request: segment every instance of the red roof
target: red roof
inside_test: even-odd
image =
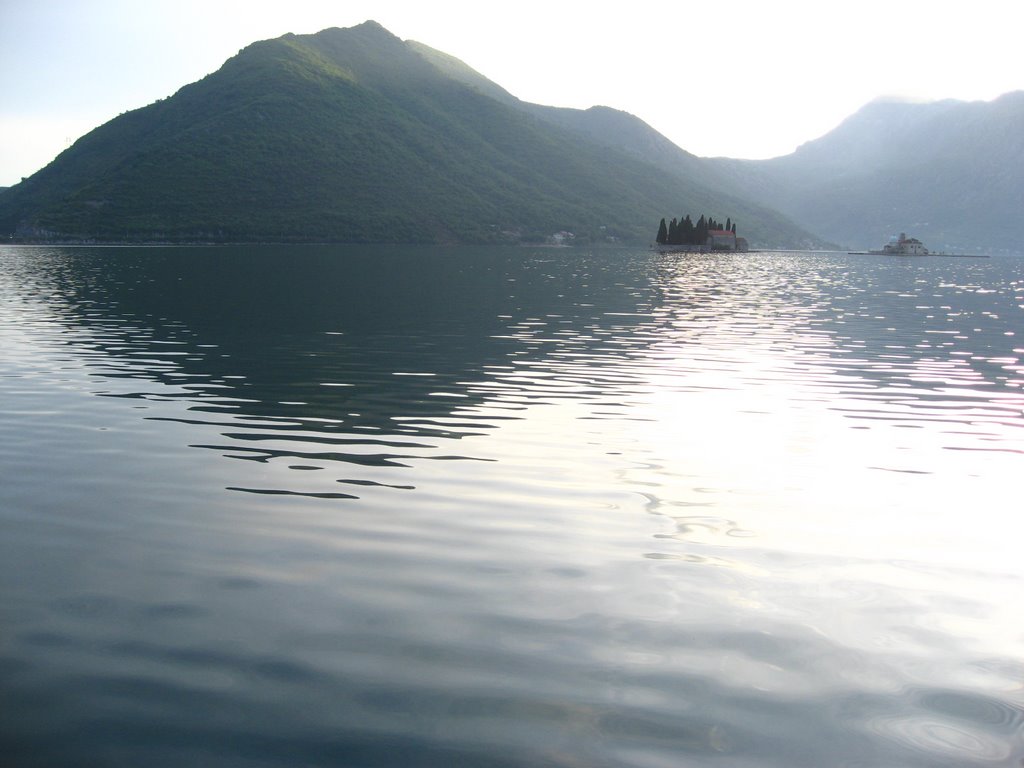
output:
[[[709,230],[708,233],[709,236],[733,236],[733,232],[729,230]]]

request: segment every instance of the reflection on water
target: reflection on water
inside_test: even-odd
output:
[[[0,248],[0,595],[0,749],[19,765],[251,765],[924,766],[1017,765],[1024,755],[1024,629],[1017,501],[1024,432],[1024,286],[1019,261],[853,257],[837,254],[664,255],[627,251],[270,247],[242,249]]]

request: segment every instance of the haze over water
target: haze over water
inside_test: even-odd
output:
[[[1024,284],[1021,259],[907,259],[837,254],[658,255],[641,250],[356,248],[1,248],[0,271],[0,750],[17,766],[141,765],[580,766],[1012,766],[1024,759],[1024,571],[1020,554],[1020,474],[1024,449]]]

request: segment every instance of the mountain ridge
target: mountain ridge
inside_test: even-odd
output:
[[[357,26],[254,42],[206,77],[149,106],[124,114],[86,134],[45,168],[0,197],[0,226],[25,237],[124,240],[459,242],[537,241],[551,233],[569,229],[582,240],[650,241],[660,217],[698,209],[734,217],[752,240],[778,244],[821,242],[774,211],[647,164],[539,116],[544,108],[525,109],[480,75],[474,88],[451,74],[461,63],[450,57],[448,71],[427,59],[418,44],[406,44],[374,21]]]
[[[1024,92],[1011,92],[989,101],[944,100],[919,102],[883,97],[868,103],[824,135],[803,143],[793,153],[761,161],[697,156],[677,146],[634,115],[602,106],[581,110],[528,104],[499,88],[492,95],[548,121],[686,179],[777,210],[825,240],[854,247],[877,247],[898,231],[912,231],[926,239],[934,249],[1020,253],[1024,230],[1016,213],[1024,207],[1024,148]],[[457,60],[446,62],[466,82],[484,89],[495,85]],[[993,163],[992,148],[1007,147],[1007,158]],[[992,126],[992,113],[1002,113],[1002,122]]]
[[[403,41],[374,21],[361,25],[253,42],[211,74],[142,109],[127,112],[86,134],[42,170],[15,186],[0,190],[0,231],[26,239],[145,241],[539,242],[559,231],[574,232],[578,242],[651,242],[659,219],[702,212],[740,222],[740,232],[758,247],[877,246],[899,230],[918,236],[934,250],[1020,252],[1024,229],[1018,213],[1024,206],[1024,92],[1009,93],[990,102],[941,101],[918,104],[883,99],[870,102],[829,132],[780,157],[762,160],[699,157],[677,146],[635,115],[605,106],[574,110],[524,102],[453,56],[412,40]]]

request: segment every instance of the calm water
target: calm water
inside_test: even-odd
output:
[[[2,248],[0,260],[0,763],[15,766],[669,766],[902,768],[1024,765],[1024,559],[1021,555],[1024,455],[1024,259],[910,259],[824,254],[658,256],[642,251],[331,248],[170,249]]]

